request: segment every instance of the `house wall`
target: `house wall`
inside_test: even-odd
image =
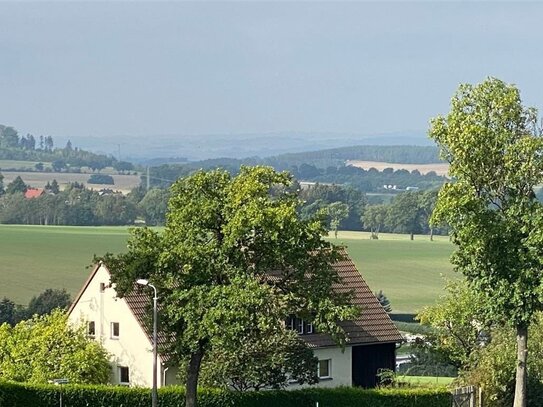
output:
[[[111,383],[120,384],[119,366],[128,366],[130,375],[130,386],[151,387],[153,363],[152,356],[152,345],[125,301],[116,297],[116,291],[112,288],[106,288],[104,292],[100,292],[100,283],[109,284],[110,275],[105,267],[101,266],[97,271],[70,314],[68,319],[74,324],[85,324],[89,321],[95,321],[96,340],[100,341],[106,350],[112,355],[111,359],[112,369]],[[119,322],[119,338],[111,338],[111,322]],[[158,386],[162,383],[162,373],[159,359],[158,372]]]
[[[326,348],[314,349],[314,355],[320,360],[331,360],[330,371],[330,379],[323,379],[317,384],[310,387],[324,387],[328,388],[342,386],[352,386],[352,347],[345,347],[344,352],[338,347]],[[294,383],[288,386],[288,389],[293,389],[305,387],[309,385],[299,385]]]

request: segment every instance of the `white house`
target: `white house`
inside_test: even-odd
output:
[[[101,342],[105,349],[112,355],[112,372],[111,383],[144,387],[151,387],[153,366],[152,351],[152,333],[147,330],[144,322],[146,307],[149,301],[148,297],[142,294],[132,294],[123,298],[118,298],[114,289],[110,285],[110,272],[103,263],[99,263],[93,270],[69,309],[69,321],[74,324],[86,324],[88,335]],[[166,365],[167,358],[160,354],[157,369],[157,385],[161,387],[170,384],[176,384],[177,369]]]
[[[319,360],[319,387],[355,386],[373,387],[378,383],[377,374],[381,368],[395,370],[395,354],[396,344],[402,341],[402,337],[363,279],[350,258],[345,254],[345,259],[334,265],[343,283],[333,287],[339,291],[352,291],[354,295],[353,303],[362,309],[359,319],[341,324],[346,333],[347,345],[342,351],[329,336],[315,331],[312,325],[293,316],[287,323],[290,328],[296,330],[312,349]],[[152,336],[145,322],[147,306],[150,300],[148,295],[135,292],[123,298],[118,298],[114,289],[110,285],[110,274],[106,266],[100,262],[93,270],[69,310],[69,320],[75,324],[86,324],[88,335],[100,341],[109,353],[113,355],[112,364],[113,368],[112,383],[134,386],[151,387],[152,379]],[[176,376],[178,369],[167,365],[167,357],[160,355],[158,370],[158,386],[176,384]],[[294,388],[299,387],[294,383],[289,387]],[[164,340],[159,337],[159,344]]]

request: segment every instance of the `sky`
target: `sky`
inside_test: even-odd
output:
[[[0,2],[0,123],[16,127],[22,133],[45,134],[74,140],[90,136],[129,135],[140,138],[154,135],[245,134],[284,132],[322,132],[372,135],[396,132],[426,132],[429,118],[448,111],[450,98],[461,82],[477,83],[492,75],[520,87],[525,105],[543,107],[543,31],[541,27],[543,3],[471,2],[260,2],[42,2]]]

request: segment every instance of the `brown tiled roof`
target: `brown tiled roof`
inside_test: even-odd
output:
[[[387,342],[401,342],[402,338],[400,333],[376,298],[350,258],[344,249],[343,252],[343,259],[333,265],[342,281],[342,284],[335,284],[334,289],[338,292],[344,292],[353,291],[353,303],[362,310],[360,315],[357,319],[340,323],[346,334],[347,345],[373,344]],[[316,333],[303,335],[302,337],[312,348],[335,346],[337,345],[329,335]]]
[[[141,327],[149,339],[152,344],[153,342],[153,338],[152,321],[151,317],[152,309],[151,305],[152,301],[152,297],[142,289],[142,287],[135,285],[133,290],[128,294],[123,297]],[[157,341],[159,349],[172,342],[166,335],[158,330]],[[165,362],[170,359],[167,354],[160,353],[161,360]],[[160,305],[158,305],[158,312],[160,315]],[[151,288],[148,289],[152,292]]]
[[[361,309],[360,315],[357,319],[340,323],[346,334],[346,342],[348,346],[353,345],[372,344],[389,342],[401,342],[402,338],[398,330],[380,304],[346,252],[342,249],[343,259],[333,265],[341,280],[340,284],[335,284],[334,289],[338,292],[353,292],[353,304]],[[152,327],[148,321],[151,301],[151,293],[147,293],[139,286],[135,285],[131,293],[125,296],[124,299],[152,344]],[[316,333],[301,335],[311,348],[316,348],[337,346],[334,340],[327,334]],[[159,332],[158,337],[158,347],[171,343],[171,339]],[[99,265],[97,265],[69,310],[74,307],[78,299],[98,269]],[[160,354],[161,359],[165,362],[169,359],[167,355]]]

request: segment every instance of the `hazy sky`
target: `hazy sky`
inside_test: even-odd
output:
[[[102,3],[0,3],[0,123],[12,125],[24,132],[74,138],[87,136],[172,134],[247,133],[290,131],[371,134],[401,131],[426,131],[428,118],[447,111],[450,97],[460,82],[480,82],[489,74],[519,85],[526,104],[543,107],[543,3],[405,2],[392,3],[291,2]]]

